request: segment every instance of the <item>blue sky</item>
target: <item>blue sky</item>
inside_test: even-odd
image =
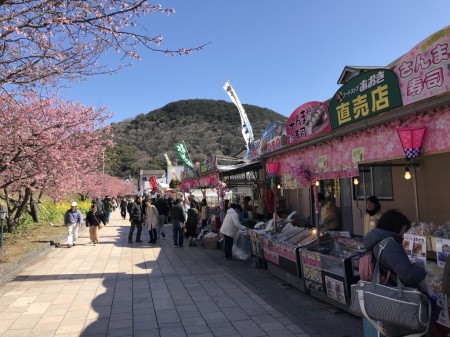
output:
[[[227,1],[209,0],[172,0],[160,2],[163,7],[174,8],[177,12],[171,16],[161,15],[150,15],[142,22],[153,35],[164,35],[163,48],[191,47],[211,42],[205,49],[187,56],[173,57],[145,50],[141,52],[142,60],[114,75],[94,77],[61,92],[66,99],[74,100],[88,106],[107,106],[115,115],[110,122],[116,122],[155,110],[171,102],[186,99],[216,99],[230,101],[222,87],[228,78],[243,104],[250,104],[271,109],[287,117],[299,106],[310,101],[323,101],[331,97],[339,87],[336,82],[345,66],[385,66],[407,52],[426,37],[450,24],[449,20],[450,4],[449,0],[435,0],[428,2],[416,0],[341,1],[299,0],[270,1],[264,0],[231,0]],[[103,57],[103,62],[109,66],[118,62],[114,56]]]

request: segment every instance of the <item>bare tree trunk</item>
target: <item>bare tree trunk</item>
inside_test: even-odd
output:
[[[32,192],[30,192],[30,212],[34,222],[39,223],[40,223],[40,220],[38,212],[38,208],[36,204],[36,201],[34,200],[34,196]]]

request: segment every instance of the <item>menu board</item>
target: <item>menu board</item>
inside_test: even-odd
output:
[[[325,279],[326,289],[327,296],[335,300],[344,304],[346,304],[345,291],[344,282],[340,280],[337,280],[336,278],[325,275]]]
[[[426,266],[426,236],[419,236],[411,234],[404,234],[403,239],[403,247],[409,258],[411,262],[417,264],[415,265],[419,265]]]
[[[316,253],[312,252],[302,251],[302,263],[303,275],[306,288],[320,292],[325,293],[324,288],[321,268],[323,267],[321,262],[320,255]]]
[[[450,240],[448,239],[436,238],[436,245],[437,261],[437,265],[442,268],[444,268],[445,264],[445,262],[450,252]]]

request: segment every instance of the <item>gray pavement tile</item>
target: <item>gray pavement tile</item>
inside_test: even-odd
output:
[[[286,330],[286,327],[280,323],[278,322],[268,322],[264,323],[258,323],[259,326],[265,331],[273,331],[282,330]]]
[[[271,337],[295,337],[297,336],[288,330],[276,330],[274,331],[268,331],[267,334]]]
[[[255,322],[259,324],[262,323],[266,323],[277,322],[277,321],[273,316],[266,314],[262,314],[264,315],[254,315],[251,317]]]
[[[160,337],[160,330],[158,329],[147,329],[145,330],[135,330],[133,336],[134,337]]]
[[[162,328],[164,329],[160,329],[160,336],[163,337],[183,337],[188,336],[183,328]]]
[[[219,320],[217,319],[227,320],[227,318],[223,312],[205,312],[207,313],[202,313],[203,318],[208,321],[211,320]]]
[[[188,334],[188,337],[213,337],[215,336],[211,333],[203,333],[199,334]]]
[[[133,324],[134,331],[149,330],[153,330],[158,329],[158,325],[156,321],[134,321],[134,326]]]
[[[97,319],[99,320],[91,321],[92,322],[86,324],[84,327],[82,334],[84,336],[100,334],[106,334],[108,330],[109,320],[110,319]]]
[[[107,334],[108,337],[114,337],[133,336],[133,331],[132,327],[129,327],[125,328],[109,328]]]
[[[236,321],[232,322],[233,325],[239,333],[241,335],[244,337],[249,337],[266,336],[266,331],[262,330],[260,326],[253,321],[251,320],[248,320],[244,321]]]
[[[226,324],[228,325],[214,326],[209,326],[211,330],[215,337],[230,336],[235,335],[239,335],[238,332],[235,328],[235,327],[230,324]]]
[[[163,323],[171,323],[180,322],[180,319],[176,310],[172,309],[174,310],[156,310],[156,314],[158,322],[158,323],[162,324]]]
[[[179,316],[182,321],[191,318],[202,318],[204,317],[196,308],[195,310],[185,311],[179,311],[178,314]]]
[[[222,310],[223,312],[230,321],[237,321],[248,320],[251,318],[239,307],[231,307],[229,308],[222,308]]]
[[[185,332],[189,335],[193,335],[205,333],[211,333],[211,331],[209,327],[205,324],[190,324],[189,321],[186,325],[185,323],[184,326]]]
[[[305,334],[305,333],[299,326],[295,325],[286,325],[286,328],[295,334]]]
[[[247,314],[251,316],[262,315],[266,315],[269,313],[266,310],[261,307],[257,306],[259,307],[256,307],[244,308],[244,310]]]
[[[237,306],[237,303],[232,299],[228,296],[216,296],[218,297],[214,297],[213,300],[217,305],[218,307],[223,308],[228,307],[232,307]]]

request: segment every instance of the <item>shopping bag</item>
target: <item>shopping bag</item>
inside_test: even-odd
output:
[[[385,245],[380,247],[372,281],[361,281],[351,286],[351,302],[350,311],[354,314],[365,318],[379,331],[386,335],[386,332],[382,326],[390,326],[404,330],[406,335],[418,337],[424,335],[428,330],[431,309],[428,297],[417,289],[413,288],[404,287],[397,276],[397,287],[392,287],[380,284],[380,267],[379,265],[380,257]]]

